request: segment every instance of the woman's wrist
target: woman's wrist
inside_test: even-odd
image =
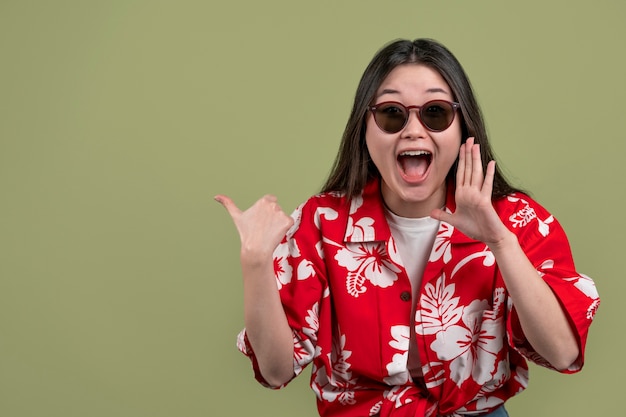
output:
[[[517,237],[514,233],[509,230],[505,228],[505,230],[501,238],[496,240],[492,242],[486,242],[487,245],[492,252],[496,255],[499,253],[505,253],[510,251],[516,249],[520,248],[519,243]]]

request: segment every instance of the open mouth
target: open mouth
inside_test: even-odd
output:
[[[432,161],[432,155],[430,152],[422,150],[418,150],[414,151],[404,151],[398,155],[397,160],[405,178],[409,180],[418,180],[424,177]]]

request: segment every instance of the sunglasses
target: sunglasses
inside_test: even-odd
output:
[[[456,110],[460,108],[460,104],[455,102],[451,102],[444,100],[433,100],[425,103],[421,106],[405,106],[401,103],[390,101],[381,103],[368,107],[368,110],[372,112],[375,121],[378,127],[383,131],[391,134],[399,132],[405,127],[408,122],[411,109],[416,109],[418,118],[424,127],[430,131],[435,132],[440,132],[445,130],[451,125],[455,118]]]

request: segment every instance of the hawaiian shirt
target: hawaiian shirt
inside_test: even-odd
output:
[[[294,377],[301,373],[305,365],[312,364],[311,386],[316,396],[319,414],[324,417],[391,416],[395,417],[479,415],[493,410],[528,386],[527,358],[543,366],[551,367],[527,342],[493,254],[484,243],[471,239],[445,222],[441,222],[424,272],[414,315],[411,285],[387,223],[378,180],[368,183],[360,196],[350,199],[334,192],[313,196],[293,213],[295,223],[274,253],[274,268],[283,307],[293,332],[294,348]],[[528,258],[560,301],[576,334],[580,351],[578,359],[565,373],[581,370],[588,329],[599,304],[598,294],[592,279],[576,272],[567,237],[556,219],[526,194],[517,193],[495,200],[493,204],[502,221],[517,237]],[[424,378],[419,384],[413,381],[407,369],[410,327],[413,326]],[[260,373],[244,329],[238,337],[238,349],[251,358],[257,381],[269,386]],[[446,210],[455,211],[453,187],[449,187]]]

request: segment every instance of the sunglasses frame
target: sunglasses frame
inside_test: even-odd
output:
[[[454,121],[456,115],[456,111],[461,108],[460,103],[441,99],[434,100],[431,100],[419,106],[415,105],[410,106],[406,106],[401,103],[394,101],[387,101],[368,106],[368,110],[371,112],[375,122],[379,129],[384,132],[390,134],[394,134],[403,130],[407,125],[409,118],[411,109],[417,109],[416,113],[418,118],[423,127],[432,132],[442,132],[449,128]],[[422,109],[427,107],[433,103],[443,103],[449,104],[453,111],[452,117],[448,125],[442,129],[434,129],[428,126],[423,122],[422,115]],[[407,116],[401,128],[394,132],[385,130],[378,122],[376,116],[378,108],[387,104],[394,104],[406,111]]]

